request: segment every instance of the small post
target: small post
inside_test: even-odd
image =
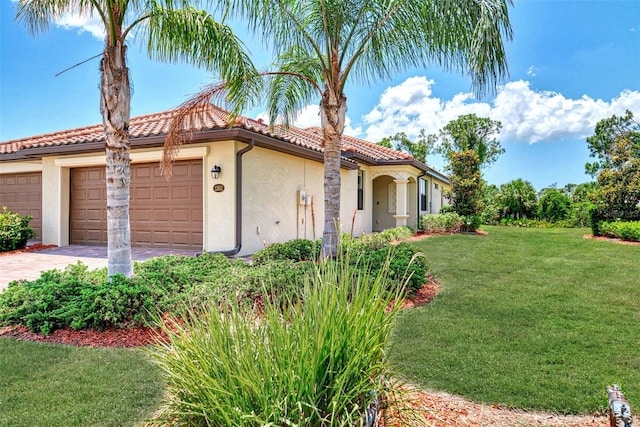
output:
[[[631,409],[629,403],[617,384],[613,384],[612,386],[607,386],[606,390],[607,390],[609,405],[609,409],[610,427],[631,427],[633,422],[632,418]]]

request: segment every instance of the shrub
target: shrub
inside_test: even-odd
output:
[[[397,227],[384,230],[379,234],[390,242],[393,241],[398,241],[406,239],[410,237],[414,234],[412,229],[406,226],[401,227]]]
[[[463,224],[463,218],[454,212],[447,212],[434,215],[426,215],[421,217],[420,224],[420,228],[427,233],[455,233],[461,231]]]
[[[319,256],[321,248],[321,240],[312,241],[305,239],[295,239],[290,241],[281,243],[273,243],[255,253],[252,257],[253,263],[259,265],[271,260],[285,260],[285,259],[297,261],[310,260],[317,260]]]
[[[569,220],[563,220],[551,222],[544,220],[540,220],[524,218],[519,219],[507,218],[502,218],[499,225],[503,226],[525,228],[572,228],[577,226]]]
[[[590,211],[590,215],[592,231],[595,236],[601,235],[599,227],[602,222],[614,222],[618,221],[627,222],[632,221],[630,222],[640,221],[640,208],[636,207],[627,209],[619,209],[605,205],[593,205]]]
[[[184,320],[173,319],[164,329],[170,341],[150,349],[149,354],[160,366],[165,378],[167,390],[158,421],[173,425],[257,426],[270,425],[310,426],[331,425],[361,425],[367,407],[376,397],[384,394],[384,378],[390,375],[387,359],[390,334],[402,300],[400,294],[386,294],[385,274],[369,275],[367,267],[338,261],[320,264],[304,285],[301,294],[283,307],[279,304],[267,302],[258,321],[233,303],[207,310],[191,310]]]
[[[560,190],[553,188],[549,188],[544,191],[542,196],[540,197],[537,208],[537,215],[539,219],[545,220],[551,222],[555,222],[568,219],[571,211],[571,199]]]
[[[144,324],[148,319],[149,312],[153,309],[155,300],[151,289],[140,282],[135,282],[122,276],[115,275],[110,282],[105,280],[98,283],[92,280],[102,275],[94,272],[88,272],[85,265],[80,263],[66,267],[65,271],[51,270],[43,273],[40,278],[33,281],[12,282],[4,293],[0,294],[0,324],[22,324],[28,326],[32,331],[47,334],[59,328],[68,327],[75,329],[103,329],[110,326],[120,327]]]
[[[186,306],[196,307],[212,303],[218,304],[231,301],[247,310],[258,304],[263,304],[264,290],[269,289],[269,299],[294,298],[300,291],[301,285],[313,272],[315,263],[296,260],[319,252],[319,242],[300,240],[277,245],[257,255],[258,262],[251,265],[239,259],[230,259],[220,254],[204,254],[198,257],[169,255],[134,264],[135,277],[114,276],[108,282],[106,269],[90,271],[82,264],[70,265],[64,271],[53,270],[45,272],[37,280],[14,282],[0,296],[0,324],[24,324],[34,331],[47,334],[58,328],[95,329],[145,325],[155,311],[179,313]],[[388,291],[393,292],[408,279],[408,290],[418,289],[425,283],[426,263],[415,248],[405,243],[394,246],[388,240],[402,238],[412,232],[407,228],[401,228],[356,239],[346,239],[341,246],[342,253],[352,252],[349,258],[353,263],[366,262],[375,273],[384,268],[386,258],[391,256],[387,273]]]
[[[408,243],[402,242],[395,246],[388,244],[384,247],[373,250],[363,250],[359,255],[357,249],[351,255],[352,262],[357,266],[362,264],[371,266],[372,274],[381,274],[383,268],[387,268],[387,279],[389,287],[389,291],[393,293],[400,286],[406,287],[407,291],[411,293],[419,289],[424,285],[427,271],[426,259],[418,249]],[[389,263],[385,262],[389,258]],[[360,256],[353,256],[356,254]]]
[[[609,222],[601,221],[599,225],[599,230],[601,235],[611,237],[619,238],[625,240],[636,241],[640,241],[640,221],[624,222],[619,221],[613,222]]]
[[[571,207],[570,219],[569,220],[571,224],[575,227],[591,227],[591,219],[590,212],[594,207],[593,203],[586,201],[582,201],[580,202],[574,202]]]
[[[33,228],[29,226],[29,222],[33,219],[30,215],[24,216],[8,211],[6,207],[3,207],[3,210],[0,214],[0,252],[12,251],[13,250],[25,248],[28,240],[36,236]]]
[[[464,217],[463,216],[462,223],[463,221],[462,228],[461,226],[462,231],[470,232],[474,232],[475,231],[479,228],[481,223],[481,219],[480,216],[474,215],[468,215]]]

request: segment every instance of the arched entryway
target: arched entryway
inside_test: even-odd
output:
[[[372,193],[373,197],[372,222],[372,230],[377,231],[406,225],[411,227],[415,227],[415,222],[417,205],[416,196],[416,181],[413,177],[386,175],[387,174],[378,176],[373,179]]]

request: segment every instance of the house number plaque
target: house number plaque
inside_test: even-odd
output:
[[[223,192],[225,188],[223,184],[215,184],[213,187],[214,192]]]

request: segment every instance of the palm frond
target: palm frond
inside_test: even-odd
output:
[[[287,127],[296,117],[297,112],[312,101],[314,97],[320,97],[322,93],[323,73],[322,75],[323,66],[316,57],[310,55],[302,48],[295,46],[286,52],[280,55],[275,65],[278,72],[268,73],[269,83],[268,109],[271,124],[281,120]]]
[[[222,80],[228,81],[238,76],[244,79],[249,76],[258,74],[250,59],[246,46],[233,32],[229,26],[219,23],[208,12],[187,6],[180,9],[172,9],[163,7],[153,8],[149,11],[148,30],[148,49],[151,57],[164,61],[173,62],[184,61],[209,70],[219,74]]]
[[[167,177],[172,176],[172,167],[176,156],[183,144],[188,142],[193,138],[193,133],[201,128],[204,121],[204,115],[207,111],[213,99],[223,100],[227,89],[224,82],[211,84],[173,110],[163,149],[163,152],[160,164],[161,173]],[[233,122],[232,116],[229,123]]]
[[[90,0],[19,0],[17,7],[16,19],[25,25],[32,34],[36,34],[48,31],[50,23],[68,14],[77,14],[81,16],[92,16],[96,13],[107,26],[104,6],[103,2],[98,2]]]

